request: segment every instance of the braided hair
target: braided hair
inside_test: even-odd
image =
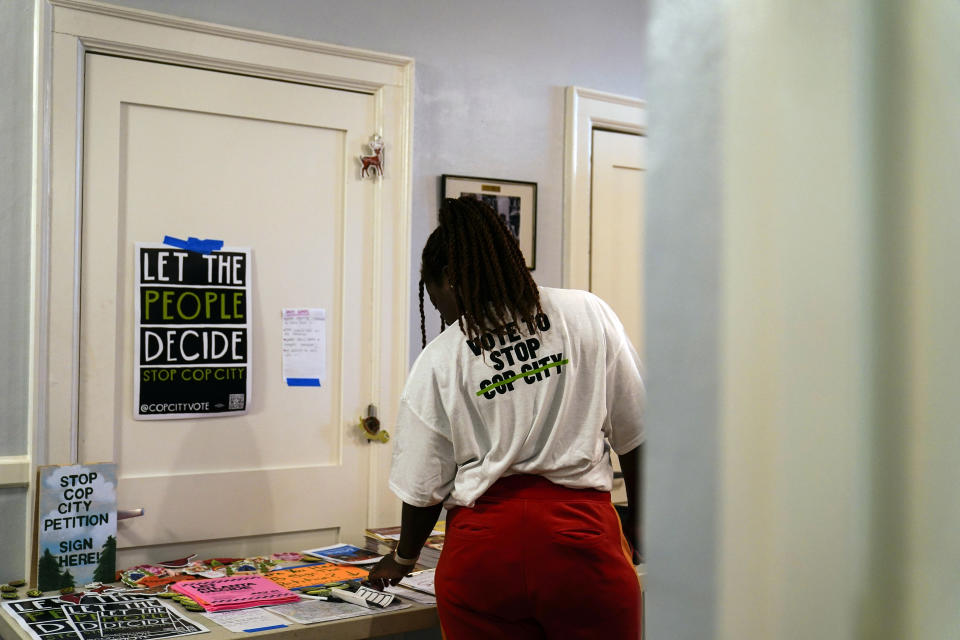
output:
[[[419,293],[422,342],[426,346],[424,303],[424,283],[439,283],[445,270],[448,280],[455,294],[460,329],[470,340],[487,331],[500,331],[510,322],[524,322],[532,326],[536,314],[542,312],[537,287],[528,269],[516,239],[501,216],[486,204],[469,196],[462,196],[457,199],[444,199],[439,210],[439,225],[429,236],[422,253]]]

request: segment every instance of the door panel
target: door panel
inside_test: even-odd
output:
[[[118,464],[118,497],[121,508],[144,507],[145,516],[120,524],[119,548],[320,530],[358,537],[365,525],[370,446],[360,440],[353,426],[371,398],[372,270],[364,256],[372,254],[373,185],[359,180],[355,157],[375,129],[375,103],[370,95],[98,55],[86,56],[80,339],[79,444],[80,460],[115,460]],[[229,246],[251,248],[252,392],[246,415],[189,420],[133,421],[133,342],[134,242],[158,242],[165,236],[221,239]],[[327,310],[327,378],[322,387],[285,387],[281,374],[281,310],[286,307],[319,307]]]
[[[593,130],[591,215],[590,290],[608,302],[621,319],[631,340],[642,357],[644,332],[643,319],[643,262],[644,206],[646,138],[638,135],[600,130]]]

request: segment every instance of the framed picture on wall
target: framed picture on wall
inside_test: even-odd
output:
[[[500,214],[517,239],[529,269],[534,271],[536,262],[536,235],[537,183],[531,182],[450,175],[441,176],[442,184],[441,190],[444,198],[457,198],[461,196],[470,196],[489,205]]]

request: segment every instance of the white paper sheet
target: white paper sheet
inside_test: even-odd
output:
[[[374,615],[379,613],[399,610],[413,606],[408,604],[394,604],[384,609],[376,608],[366,608],[345,602],[316,600],[311,600],[271,607],[267,609],[301,624],[305,624],[368,615]]]
[[[403,578],[399,584],[403,586],[436,596],[434,584],[435,569],[429,569],[415,573]]]
[[[256,607],[252,608],[221,612],[207,613],[202,613],[203,616],[233,632],[252,632],[258,630],[288,626],[287,620],[270,612],[263,608]]]
[[[404,599],[428,605],[436,604],[437,598],[433,595],[398,585],[385,587],[384,591],[398,596]]]
[[[321,386],[325,381],[326,337],[325,326],[325,310],[317,308],[288,308],[282,310],[282,352],[283,356],[282,373],[285,383],[289,386]]]

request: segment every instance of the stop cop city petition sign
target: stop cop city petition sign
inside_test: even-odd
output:
[[[134,418],[139,419],[192,418],[244,413],[250,398],[250,342],[249,249],[227,248],[206,253],[174,248],[164,244],[136,243]]]

